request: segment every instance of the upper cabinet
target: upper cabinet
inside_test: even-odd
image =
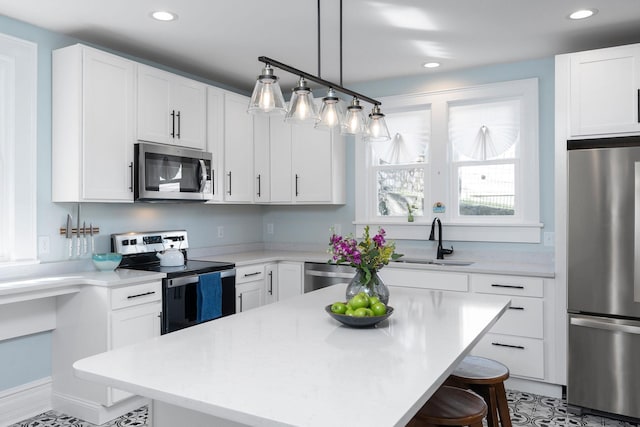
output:
[[[53,51],[52,68],[52,201],[57,202],[133,202],[132,184],[133,146],[135,140],[135,100],[134,96],[135,62],[82,45],[75,45]]]
[[[570,133],[572,137],[640,132],[640,44],[636,44],[570,54]]]
[[[206,85],[196,81],[151,67],[138,64],[138,116],[137,139],[161,143],[177,145],[204,150],[206,145]]]
[[[224,201],[242,203],[248,203],[253,202],[254,187],[253,176],[253,139],[254,135],[253,128],[253,117],[246,112],[249,101],[248,97],[232,93],[227,91],[224,96]]]

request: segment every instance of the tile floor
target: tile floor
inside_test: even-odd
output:
[[[567,413],[565,401],[559,399],[514,391],[507,391],[507,397],[509,404],[512,422],[513,426],[546,427],[638,427],[637,424],[619,421],[592,415],[577,416]],[[14,424],[8,427],[97,427],[94,425],[53,411],[49,411],[30,419]],[[147,408],[143,407],[107,424],[104,424],[100,427],[153,427],[147,424],[148,417]]]

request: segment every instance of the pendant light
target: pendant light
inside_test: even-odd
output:
[[[289,109],[285,117],[285,122],[293,124],[316,123],[319,119],[316,107],[313,98],[312,92],[306,83],[305,78],[301,76],[298,83],[298,86],[292,89],[293,94],[289,105]]]
[[[273,69],[269,63],[265,63],[262,74],[258,76],[250,102],[248,112],[252,114],[271,113],[286,113],[286,106],[281,89],[278,83],[278,77],[273,74]]]
[[[366,118],[363,112],[363,108],[360,103],[357,97],[354,97],[350,105],[347,107],[344,120],[343,120],[341,132],[344,134],[352,134],[354,135],[366,133]]]
[[[386,123],[385,119],[385,115],[380,111],[379,105],[375,105],[369,115],[369,120],[367,128],[366,138],[370,141],[376,142],[383,141],[387,141],[391,139]]]
[[[322,106],[319,115],[319,120],[314,127],[318,128],[327,128],[331,129],[336,127],[341,126],[344,114],[341,103],[334,89],[330,87],[327,94],[322,101]]]

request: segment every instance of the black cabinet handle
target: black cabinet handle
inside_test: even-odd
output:
[[[228,195],[231,195],[232,193],[231,187],[232,179],[232,175],[231,171],[227,174],[229,178],[229,186]]]
[[[155,291],[149,291],[149,292],[133,295],[127,296],[127,299],[132,299],[145,296],[151,295],[155,294]]]
[[[129,166],[130,170],[131,186],[130,184],[129,188],[132,193],[134,190],[134,173],[133,162],[130,162]]]
[[[273,295],[273,271],[269,271],[269,273],[268,273],[270,281],[269,282],[269,287],[268,291],[269,295]]]
[[[261,176],[259,173],[257,176],[257,181],[258,187],[257,196],[260,197],[261,197]]]
[[[524,308],[525,307],[513,306],[508,308],[511,310],[522,310],[523,312]]]
[[[242,302],[243,304],[242,294],[239,294],[238,298],[239,298],[240,305],[239,310],[239,312],[242,312],[243,311]]]
[[[179,110],[176,115],[178,123],[176,136],[179,140],[180,139],[181,125],[181,114]]]
[[[524,346],[514,345],[505,344],[494,342],[492,342],[492,345],[496,346],[503,347],[511,348],[524,350],[525,348]]]
[[[640,89],[638,89],[637,92],[637,111],[638,115],[637,120],[639,124],[640,122]]]
[[[258,272],[249,273],[245,273],[243,277],[249,277],[261,274],[262,273],[258,271]]]
[[[297,197],[299,194],[298,187],[299,175],[297,174],[295,174],[295,196]]]
[[[215,169],[212,168],[211,171],[212,190],[212,192],[213,196],[214,195],[216,194],[215,189],[215,178],[216,174],[215,173]]]
[[[517,289],[524,289],[524,286],[518,285],[511,285],[495,284],[491,284],[492,287],[504,288]]]
[[[172,110],[171,114],[172,120],[172,130],[171,134],[172,138],[175,138],[175,110]]]

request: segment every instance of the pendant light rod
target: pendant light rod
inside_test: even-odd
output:
[[[342,86],[295,68],[265,56],[259,56],[258,60],[264,63],[302,77],[324,86],[332,88],[337,91],[353,96],[361,100],[363,100],[374,105],[381,105],[381,102],[346,88]]]

